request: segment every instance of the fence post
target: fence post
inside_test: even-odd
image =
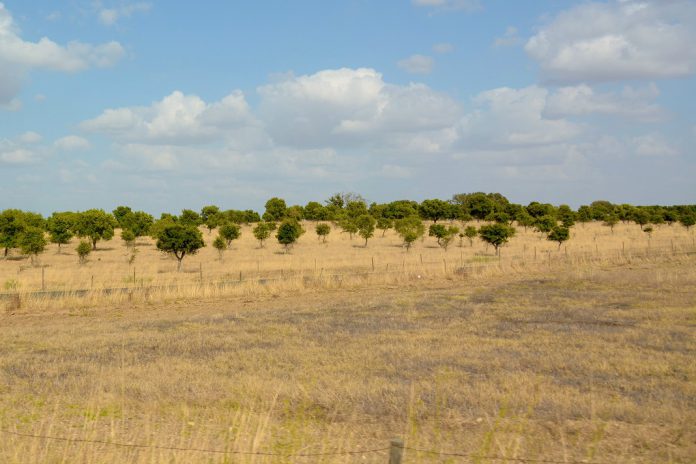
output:
[[[375,270],[374,256],[372,256],[371,258],[372,268],[373,273]]]
[[[200,282],[202,285],[203,281],[203,278],[202,263],[199,263],[199,270]]]
[[[42,265],[41,272],[41,290],[44,291],[45,291],[45,269]]]
[[[404,447],[404,443],[402,439],[398,438],[391,439],[390,447],[389,460],[389,464],[402,464],[402,459]]]

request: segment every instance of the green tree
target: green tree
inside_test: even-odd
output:
[[[286,218],[280,225],[277,231],[276,238],[280,244],[284,245],[286,253],[287,253],[289,249],[299,238],[304,232],[300,224],[296,219],[290,218]]]
[[[373,237],[375,229],[376,222],[375,218],[368,214],[363,214],[355,219],[355,223],[358,229],[358,233],[365,241],[364,247],[367,247],[368,239]]]
[[[131,212],[125,215],[120,222],[121,229],[128,229],[132,231],[136,238],[148,235],[154,222],[153,217],[148,213],[141,211],[134,211],[136,212]]]
[[[542,215],[544,216],[537,217],[534,222],[534,226],[537,231],[543,233],[548,234],[557,224],[556,218],[550,215]]]
[[[135,246],[136,236],[134,232],[132,230],[128,229],[123,229],[121,233],[121,238],[125,243],[128,249],[129,248],[134,248]]]
[[[236,224],[232,223],[226,223],[220,227],[219,234],[226,242],[227,247],[231,246],[232,241],[238,239],[241,235],[241,231],[240,227]]]
[[[562,225],[567,228],[572,227],[575,223],[576,217],[576,213],[567,205],[559,205],[557,213],[557,219],[561,221]]]
[[[394,229],[401,237],[408,252],[414,241],[423,236],[425,232],[425,227],[419,217],[411,216],[395,221]]]
[[[111,212],[112,213],[117,222],[119,227],[123,229],[125,228],[123,221],[126,216],[132,213],[132,209],[127,206],[119,206]]]
[[[286,214],[287,206],[285,200],[275,197],[273,197],[266,202],[265,207],[265,211],[263,215],[263,220],[268,222],[271,221],[279,221],[283,219]]]
[[[183,225],[189,226],[193,226],[197,227],[203,223],[201,216],[195,211],[188,209],[183,209],[178,219],[178,222]]]
[[[464,231],[464,235],[466,236],[469,241],[470,245],[470,247],[473,246],[473,240],[478,234],[478,230],[476,227],[472,226],[467,226]]]
[[[273,223],[267,222],[260,222],[253,228],[252,232],[254,236],[259,242],[259,245],[262,249],[264,246],[264,242],[270,237],[271,233],[275,228]]]
[[[18,241],[26,226],[24,219],[24,214],[21,210],[13,209],[8,209],[1,212],[0,215],[0,244],[4,249],[4,256],[7,257],[10,249],[18,247]]]
[[[44,230],[37,227],[28,226],[20,236],[18,244],[23,254],[28,255],[31,257],[32,264],[34,264],[39,254],[43,252],[47,243]]]
[[[328,224],[324,223],[316,224],[315,231],[318,237],[319,240],[320,238],[324,244],[331,230],[331,228]]]
[[[570,237],[569,229],[566,227],[557,225],[552,228],[547,237],[548,240],[558,242],[559,251],[563,242],[567,241]]]
[[[631,218],[634,222],[640,226],[642,231],[646,225],[650,223],[650,215],[646,209],[642,208],[635,208]]]
[[[228,248],[227,241],[220,235],[218,235],[215,239],[212,244],[214,248],[218,251],[220,261],[223,261],[223,257],[224,251]]]
[[[679,222],[687,229],[687,231],[693,226],[696,224],[696,213],[682,213],[679,218]]]
[[[515,235],[515,229],[512,227],[504,224],[494,223],[496,224],[482,225],[478,232],[481,239],[486,242],[494,246],[496,255],[499,255],[499,247],[510,241],[508,240]]]
[[[315,221],[328,220],[328,213],[325,207],[319,203],[315,201],[310,201],[304,208],[304,218],[308,220]]]
[[[436,223],[438,220],[450,218],[452,215],[452,205],[445,201],[438,199],[427,199],[420,204],[419,209],[420,217],[426,220],[431,220]]]
[[[71,229],[74,218],[74,213],[66,212],[55,212],[48,218],[47,225],[47,229],[49,233],[49,238],[52,243],[56,243],[58,246],[58,253],[61,249],[61,245],[68,244],[74,235]]]
[[[100,209],[92,209],[81,213],[76,214],[74,229],[75,233],[80,237],[88,238],[92,243],[92,249],[96,251],[96,245],[99,240],[111,240],[114,235],[114,229],[118,224],[113,216]]]
[[[344,232],[349,234],[350,240],[352,240],[354,234],[358,233],[359,230],[354,218],[345,217],[339,220],[338,225],[342,230]]]
[[[80,264],[84,264],[86,262],[88,255],[92,252],[92,248],[91,244],[87,241],[82,240],[75,249],[78,255]]]
[[[614,227],[618,224],[619,220],[618,216],[613,213],[608,215],[606,215],[604,220],[603,225],[609,227],[612,233],[614,232]]]
[[[293,218],[299,221],[300,221],[305,218],[304,217],[304,209],[302,206],[298,205],[294,205],[287,208],[285,214],[286,217]]]
[[[382,237],[384,237],[386,233],[387,230],[393,227],[393,222],[391,219],[384,217],[379,217],[376,224],[376,228],[382,230]]]
[[[448,233],[447,227],[442,224],[433,224],[429,226],[428,235],[436,238],[438,245],[440,245],[442,240]]]
[[[207,205],[209,206],[204,206],[201,210],[200,216],[203,223],[206,224],[208,220],[212,217],[218,216],[222,213],[219,207],[214,205]]]
[[[172,224],[164,227],[160,234],[155,246],[163,252],[171,254],[177,258],[177,271],[181,270],[182,261],[187,254],[193,254],[197,253],[199,249],[205,246],[200,230],[195,226],[191,225],[177,224]]]
[[[516,216],[516,221],[518,225],[524,227],[526,233],[528,227],[533,227],[535,219],[525,210],[527,209],[522,209]]]

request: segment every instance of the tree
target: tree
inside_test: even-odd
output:
[[[328,220],[328,213],[325,207],[319,203],[315,201],[310,201],[304,208],[304,218],[313,221]]]
[[[498,197],[494,197],[495,194],[486,194],[482,192],[474,192],[476,193],[462,194],[457,194],[453,196],[453,202],[462,206],[464,211],[465,212],[474,218],[481,220],[485,219],[489,215],[496,210],[496,206]],[[506,198],[504,202],[501,199],[500,203],[504,203],[508,200]]]
[[[561,221],[562,225],[567,228],[572,227],[575,223],[576,217],[576,213],[567,205],[559,205],[557,213],[557,219]]]
[[[127,206],[119,206],[111,212],[118,223],[119,228],[125,228],[123,221],[127,215],[132,214],[132,209]]]
[[[679,221],[687,230],[687,231],[693,226],[696,224],[696,213],[684,213],[679,216]]]
[[[634,222],[640,226],[641,230],[644,230],[644,226],[650,222],[650,215],[646,209],[642,208],[635,208],[631,218]]]
[[[354,219],[347,217],[342,218],[344,219],[339,220],[338,225],[344,232],[349,234],[350,241],[353,239],[353,235],[359,231],[358,227]]]
[[[516,220],[519,226],[523,226],[526,232],[528,227],[533,227],[535,220],[526,210],[527,209],[522,209],[516,216]]]
[[[382,237],[384,237],[386,233],[387,230],[393,227],[393,221],[390,219],[385,217],[381,217],[377,219],[376,228],[382,230]]]
[[[226,242],[227,247],[231,246],[232,241],[238,239],[241,235],[241,231],[240,227],[236,224],[232,223],[226,223],[220,227],[219,234]]]
[[[499,255],[499,247],[510,241],[508,240],[515,235],[515,229],[512,227],[504,224],[494,223],[496,224],[482,225],[478,232],[479,235],[482,240],[494,246],[497,255]]]
[[[452,205],[449,203],[439,199],[427,199],[422,202],[419,207],[420,217],[426,220],[431,220],[436,223],[441,219],[445,219],[451,217],[452,209]]]
[[[425,231],[425,227],[419,217],[412,216],[405,218],[396,221],[394,227],[396,231],[401,237],[407,250],[409,250],[413,242],[424,235]]]
[[[148,213],[141,211],[135,211],[127,214],[123,217],[120,223],[122,229],[128,229],[132,231],[136,238],[148,235],[154,222],[153,217]]]
[[[322,239],[322,242],[325,243],[328,236],[331,230],[330,226],[328,224],[324,223],[316,224],[315,231],[318,237],[318,239]]]
[[[603,225],[609,227],[612,233],[614,232],[614,227],[618,224],[619,220],[618,216],[612,213],[612,214],[607,215],[604,220]]]
[[[558,242],[559,246],[559,251],[563,242],[567,241],[570,237],[569,228],[562,226],[554,226],[547,236],[547,240]]]
[[[207,224],[208,220],[212,217],[218,216],[222,213],[219,207],[214,205],[209,205],[205,206],[201,209],[201,219],[204,224]]]
[[[299,238],[304,232],[299,222],[293,218],[287,218],[279,225],[276,237],[280,244],[284,245],[286,254],[289,249]]]
[[[121,233],[121,238],[125,243],[128,248],[134,248],[135,244],[136,237],[134,232],[132,230],[128,229],[124,229]]]
[[[295,205],[288,207],[285,212],[285,216],[288,217],[293,218],[299,221],[301,221],[304,217],[304,209],[302,206],[298,205]]]
[[[114,235],[114,229],[118,224],[113,216],[100,209],[92,209],[81,213],[77,213],[74,226],[74,230],[79,237],[89,238],[92,243],[93,250],[96,250],[96,245],[99,240],[111,240]]]
[[[171,254],[175,256],[177,260],[177,271],[180,271],[183,258],[188,254],[195,254],[201,248],[205,246],[200,230],[195,226],[191,225],[177,224],[172,224],[164,227],[160,234],[155,246],[163,252]]]
[[[47,243],[44,230],[37,227],[33,227],[29,226],[24,230],[19,239],[19,246],[23,254],[30,255],[32,264],[34,264],[38,254],[43,252]]]
[[[441,224],[432,224],[429,228],[428,235],[436,238],[438,245],[440,245],[442,240],[448,233],[447,227]]]
[[[21,210],[13,209],[8,209],[0,213],[0,244],[4,249],[4,257],[8,255],[10,249],[18,247],[18,241],[26,226],[24,222],[23,213]]]
[[[92,248],[91,244],[87,241],[81,241],[76,248],[76,251],[78,255],[80,264],[84,264],[88,256],[91,252]]]
[[[224,251],[228,248],[227,241],[220,235],[218,235],[213,242],[213,246],[218,252],[220,261],[223,261],[223,257]]]
[[[259,242],[260,248],[263,248],[265,240],[269,238],[271,233],[275,228],[273,223],[265,222],[260,222],[253,228],[252,232],[254,236]]]
[[[468,238],[470,245],[470,247],[473,246],[473,239],[478,235],[478,231],[476,227],[472,226],[467,226],[464,231],[464,235]]]
[[[48,218],[47,225],[47,229],[49,233],[49,239],[52,243],[56,243],[58,246],[58,251],[60,253],[61,245],[68,244],[74,235],[71,229],[74,218],[74,213],[64,212],[63,213],[55,212]]]
[[[545,203],[541,203],[534,201],[529,204],[526,208],[527,212],[534,218],[539,218],[543,216],[550,216],[555,217],[556,211],[552,204]]]
[[[275,197],[268,200],[265,205],[265,211],[263,215],[263,220],[268,222],[269,221],[279,221],[283,219],[286,214],[287,206],[285,200]]]
[[[548,234],[557,224],[556,218],[550,215],[542,215],[544,216],[537,217],[534,222],[535,229],[539,232]]]
[[[368,239],[374,235],[376,221],[370,214],[364,214],[355,219],[355,223],[358,230],[358,234],[365,240],[365,247],[367,247]]]
[[[179,217],[178,222],[183,225],[192,226],[197,227],[203,223],[201,216],[195,211],[188,209],[183,209]]]

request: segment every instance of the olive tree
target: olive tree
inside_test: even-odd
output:
[[[156,243],[156,247],[163,252],[171,254],[177,258],[177,271],[180,271],[183,258],[188,254],[193,254],[197,253],[199,249],[205,246],[200,230],[196,227],[191,225],[175,224],[165,226],[160,233]]]
[[[425,227],[419,217],[411,216],[396,221],[394,227],[396,231],[401,237],[408,252],[413,242],[414,242],[419,238],[423,236],[425,232]]]
[[[19,239],[19,246],[23,254],[30,255],[32,264],[35,264],[39,254],[43,252],[47,243],[44,230],[37,227],[28,227],[21,235]]]
[[[470,247],[473,246],[473,239],[478,235],[478,231],[476,227],[474,226],[467,226],[464,231],[464,236],[469,240],[470,246]]]
[[[321,239],[324,244],[331,230],[331,228],[328,224],[324,223],[321,223],[316,225],[315,229],[318,239]]]
[[[499,247],[510,241],[508,240],[515,235],[515,229],[512,227],[504,224],[496,223],[494,224],[484,225],[479,229],[478,234],[483,241],[494,246],[496,255],[499,255]]]
[[[241,235],[241,231],[240,227],[236,224],[232,223],[226,223],[221,226],[219,232],[219,236],[223,238],[226,242],[227,247],[231,246],[232,241],[238,239]]]
[[[547,237],[548,240],[558,242],[559,251],[563,242],[567,241],[570,237],[570,235],[568,227],[562,226],[555,226],[549,233]]]
[[[224,252],[228,247],[227,241],[220,235],[218,235],[215,239],[212,244],[214,248],[218,251],[220,261],[223,261],[223,256]]]
[[[76,234],[80,237],[88,238],[92,244],[92,249],[96,251],[96,245],[99,240],[111,240],[114,235],[114,228],[118,226],[114,217],[100,209],[92,209],[81,213],[77,213],[75,217],[74,230]]]
[[[376,220],[371,215],[367,214],[363,214],[355,219],[355,224],[358,230],[358,234],[365,240],[364,246],[367,247],[368,239],[374,235]]]
[[[9,254],[9,250],[13,248],[17,248],[19,239],[26,227],[24,220],[24,214],[21,210],[13,209],[3,210],[0,214],[0,244],[4,249],[4,254],[5,258]]]
[[[75,249],[78,255],[80,264],[84,264],[86,262],[88,255],[92,252],[92,247],[88,241],[81,241]]]
[[[276,237],[280,244],[284,245],[286,254],[289,249],[299,238],[304,232],[299,222],[293,218],[287,218],[279,225]]]
[[[275,224],[270,222],[260,222],[253,228],[252,232],[254,236],[259,242],[260,249],[264,247],[264,242],[270,237],[271,233],[275,228]]]
[[[67,212],[62,213],[53,213],[51,217],[48,218],[47,225],[47,229],[49,233],[49,238],[51,242],[58,245],[58,251],[60,253],[61,245],[68,244],[74,235],[71,229],[73,224],[74,214]]]
[[[385,217],[381,217],[377,219],[376,228],[382,230],[382,237],[384,237],[386,233],[387,230],[393,227],[393,220]]]

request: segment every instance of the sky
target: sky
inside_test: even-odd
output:
[[[520,1],[498,0],[224,0],[192,2],[153,0],[4,0],[0,5],[0,209],[17,208],[45,213],[126,205],[155,214],[214,204],[224,209],[262,209],[267,199],[278,195],[292,205],[324,200],[338,192],[360,192],[370,203],[402,199],[451,198],[452,194],[478,191],[499,192],[518,204],[539,201],[577,206],[601,199],[623,204],[696,204],[696,0]]]

